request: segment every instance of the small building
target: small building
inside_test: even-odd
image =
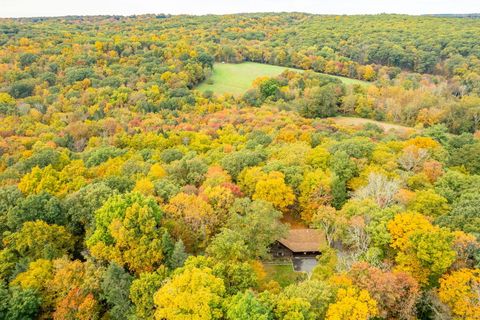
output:
[[[320,254],[320,248],[326,245],[326,240],[324,234],[320,230],[312,229],[291,229],[286,237],[278,240],[271,248],[271,252],[274,258],[285,257],[289,257],[301,255],[315,255]]]

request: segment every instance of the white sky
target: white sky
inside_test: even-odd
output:
[[[480,13],[480,0],[222,0],[138,0],[0,0],[0,17],[28,17],[74,15],[92,15],[109,14],[126,15],[152,13],[189,14],[205,14],[212,13],[216,14],[250,12],[269,12],[292,11],[329,14],[400,13],[415,14],[442,13]]]

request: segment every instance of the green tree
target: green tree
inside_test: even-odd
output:
[[[112,262],[108,267],[102,277],[100,285],[102,291],[101,296],[109,306],[109,310],[108,312],[111,317],[119,320],[128,319],[131,313],[133,308],[129,298],[130,289],[133,279],[133,277],[129,274],[120,266]]]
[[[480,238],[480,196],[477,189],[471,189],[462,194],[458,200],[453,204],[452,209],[448,214],[441,216],[436,221],[441,225],[452,228],[454,230],[461,230],[465,232],[473,234]]]
[[[225,304],[226,314],[226,318],[230,320],[269,320],[274,318],[270,310],[259,301],[256,298],[252,291],[247,290],[243,293],[239,292],[234,296],[227,302]]]
[[[166,271],[164,268],[160,268],[156,271],[151,273],[143,273],[139,275],[141,276],[133,281],[130,288],[130,299],[135,306],[135,316],[139,319],[143,319],[145,320],[154,318],[155,307],[153,299],[154,294],[159,290],[163,283],[165,279],[166,275]]]
[[[286,234],[287,228],[279,220],[282,216],[281,212],[275,210],[270,203],[263,201],[252,201],[246,198],[236,200],[231,209],[231,217],[227,223],[227,227],[241,235],[251,257],[266,257],[268,254],[268,246]]]
[[[86,243],[92,254],[96,258],[113,261],[137,273],[150,272],[157,269],[164,261],[162,238],[164,230],[161,226],[162,212],[153,198],[147,198],[137,193],[130,193],[123,195],[115,195],[108,199],[101,208],[95,212],[95,229],[91,236],[87,239]]]
[[[188,256],[188,255],[185,251],[185,247],[182,240],[180,238],[175,244],[171,255],[168,261],[168,264],[170,268],[175,269],[183,266]]]

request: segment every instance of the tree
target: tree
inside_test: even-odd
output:
[[[183,266],[188,256],[189,255],[185,252],[185,248],[181,239],[179,239],[175,244],[172,253],[170,257],[169,256],[168,264],[170,268],[175,269]]]
[[[263,151],[257,150],[251,150],[245,149],[240,151],[229,154],[222,159],[221,162],[222,167],[235,179],[236,179],[240,172],[247,167],[257,166],[258,164],[267,158]]]
[[[327,242],[328,246],[332,245],[334,240],[343,232],[347,225],[347,220],[341,211],[336,211],[335,208],[327,206],[320,206],[317,210],[312,219],[312,224],[315,228],[319,228],[324,232]]]
[[[137,273],[150,272],[157,269],[164,260],[163,248],[161,240],[164,230],[161,226],[162,212],[153,198],[147,198],[137,193],[131,193],[123,195],[115,195],[109,198],[102,207],[95,212],[95,229],[86,242],[87,246],[95,258],[114,261],[121,266],[125,267]]]
[[[378,304],[379,316],[386,319],[410,319],[414,317],[416,312],[415,307],[420,294],[419,286],[415,280],[406,273],[400,272],[383,271],[377,268],[371,266],[363,262],[354,265],[347,275],[352,278],[353,282],[358,288],[366,290],[370,293],[371,297],[376,300]]]
[[[278,80],[271,78],[260,83],[259,88],[262,99],[264,100],[270,97],[276,97],[276,96],[279,92],[279,88],[280,86]]]
[[[3,283],[0,283],[0,297],[2,302],[0,302],[0,317],[3,319],[22,320],[27,319],[35,319],[39,314],[41,303],[41,297],[32,289],[23,290],[19,287],[14,286],[7,289]]]
[[[443,226],[449,227],[455,230],[461,230],[465,232],[471,233],[479,237],[480,235],[480,196],[476,190],[472,189],[463,192],[458,200],[454,202],[452,209],[448,214],[441,216],[437,219],[438,223]]]
[[[421,190],[416,192],[414,200],[408,204],[408,209],[414,211],[418,212],[427,216],[434,217],[439,217],[447,214],[450,210],[447,200],[443,197],[437,194],[434,190],[429,189],[427,190]]]
[[[416,213],[405,213],[396,215],[394,219],[388,223],[388,228],[392,236],[392,242],[391,246],[397,250],[396,260],[398,265],[398,269],[409,273],[423,285],[436,282],[441,275],[450,267],[455,260],[456,253],[453,249],[453,243],[454,237],[452,233],[448,231],[432,225],[424,216]]]
[[[303,116],[309,118],[319,118],[330,117],[336,115],[338,108],[338,91],[340,91],[337,86],[333,84],[323,86],[315,87],[306,89],[304,94],[305,96],[299,103],[299,113]]]
[[[394,203],[396,193],[397,193],[400,187],[399,181],[395,180],[390,180],[381,174],[371,173],[368,178],[368,184],[364,187],[360,189],[355,192],[355,197],[359,199],[373,198],[380,208],[384,208]]]
[[[55,310],[53,314],[53,320],[83,320],[98,319],[99,317],[100,305],[92,293],[85,293],[79,288],[74,288],[68,292],[67,296],[58,303]]]
[[[19,80],[12,84],[11,88],[10,86],[9,94],[16,99],[25,98],[30,96],[34,93],[35,86],[34,82],[30,80]]]
[[[377,303],[370,295],[368,291],[364,290],[359,290],[354,287],[340,288],[337,293],[336,302],[330,305],[327,311],[326,318],[328,320],[367,320],[374,316],[378,315]]]
[[[59,258],[72,252],[73,248],[73,238],[63,227],[55,225],[51,225],[39,220],[32,222],[25,222],[20,230],[10,235],[4,239],[5,249],[3,250],[10,250],[16,253],[19,257],[26,258],[30,261],[38,259],[52,259]]]
[[[225,292],[225,288],[222,280],[214,276],[210,268],[191,268],[175,275],[162,287],[154,294],[154,301],[156,306],[155,319],[172,319],[170,320],[191,318],[192,319],[221,319],[223,315],[221,303]]]
[[[306,172],[303,180],[299,187],[300,191],[299,201],[302,209],[301,213],[302,219],[308,223],[312,222],[312,217],[320,206],[324,205],[325,206],[329,204],[331,200],[331,175],[329,171],[316,170],[311,172]]]
[[[153,298],[155,293],[159,290],[163,283],[165,279],[166,275],[166,270],[163,268],[161,268],[156,271],[151,273],[142,273],[138,279],[133,280],[130,289],[130,299],[135,306],[135,316],[141,319],[147,320],[148,319],[152,319],[154,315],[155,309]]]
[[[180,193],[170,199],[169,203],[164,207],[168,218],[171,220],[175,227],[174,231],[178,238],[182,238],[182,239],[189,249],[196,250],[196,248],[202,247],[209,238],[215,231],[218,224],[218,220],[216,215],[209,203],[208,203],[200,197],[193,194]]]
[[[292,298],[287,297],[284,295],[280,295],[276,302],[274,311],[276,318],[281,319],[290,319],[307,320],[314,319],[313,313],[311,311],[311,306],[309,302],[305,299],[296,297]]]
[[[234,231],[230,229],[225,229],[215,236],[210,244],[207,248],[206,252],[209,255],[220,261],[229,261],[234,262],[248,260],[250,257],[250,253],[244,239],[242,234],[238,232]]]
[[[205,173],[207,172],[207,165],[200,159],[191,155],[187,155],[181,159],[173,162],[166,168],[168,173],[171,177],[177,184],[182,186],[187,185],[192,185],[199,186],[203,182]]]
[[[231,217],[227,223],[227,228],[236,232],[241,235],[246,246],[247,246],[250,257],[264,257],[268,256],[268,246],[278,239],[282,237],[286,234],[287,228],[279,220],[282,215],[279,211],[275,210],[271,204],[265,201],[251,200],[246,198],[236,200],[230,211]]]
[[[438,292],[439,297],[442,302],[449,306],[454,316],[454,319],[475,319],[480,313],[480,307],[478,294],[480,289],[480,269],[461,269],[445,276],[440,279],[440,285]]]
[[[272,315],[270,310],[265,306],[257,299],[252,291],[247,290],[243,293],[237,293],[231,300],[226,303],[226,318],[230,320],[267,320],[272,319]]]
[[[72,233],[76,235],[81,235],[85,233],[86,230],[91,231],[93,227],[95,211],[99,209],[110,197],[116,193],[116,191],[108,186],[104,183],[94,183],[86,186],[74,193],[67,195],[64,201],[63,209],[66,213],[67,219],[67,226],[69,230],[72,230]]]
[[[133,277],[129,274],[120,266],[112,262],[108,267],[102,277],[101,282],[102,297],[103,297],[109,306],[109,314],[112,318],[121,320],[130,318],[128,317],[132,312],[132,305],[129,299],[130,288],[132,283]]]
[[[282,172],[271,171],[265,178],[258,181],[255,187],[255,192],[252,197],[253,200],[263,200],[272,203],[274,207],[284,211],[289,205],[293,204],[295,197],[292,188],[286,185],[284,181],[284,176]]]
[[[29,221],[41,220],[51,224],[66,225],[67,219],[65,214],[62,209],[61,202],[58,198],[45,192],[42,192],[38,194],[33,194],[18,200],[16,207],[8,211],[8,224],[12,230],[16,230],[20,229],[24,222]]]
[[[327,310],[330,303],[332,303],[335,297],[335,289],[330,285],[326,282],[317,280],[308,280],[294,285],[290,285],[283,290],[282,294],[290,298],[301,298],[309,302],[311,306],[311,311],[316,319],[324,319]]]

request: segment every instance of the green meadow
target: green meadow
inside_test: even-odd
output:
[[[259,77],[264,76],[274,77],[286,70],[292,70],[298,72],[303,72],[304,70],[251,62],[246,62],[237,64],[227,63],[215,63],[211,77],[202,83],[196,88],[202,92],[209,91],[219,94],[229,93],[234,94],[242,94],[252,86],[252,82]],[[344,77],[329,75],[331,77],[338,78],[346,84],[353,84],[368,85],[368,82]]]

